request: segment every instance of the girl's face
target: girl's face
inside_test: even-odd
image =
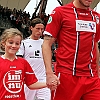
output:
[[[15,55],[19,48],[20,48],[21,39],[22,38],[18,35],[15,36],[10,38],[6,40],[5,45],[5,52],[6,54]]]

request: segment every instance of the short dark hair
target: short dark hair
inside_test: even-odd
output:
[[[32,20],[30,24],[30,26],[35,27],[36,24],[43,24],[44,26],[44,22],[39,18],[36,18]]]

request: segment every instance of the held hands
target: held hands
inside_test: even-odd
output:
[[[48,73],[47,76],[47,81],[46,79],[47,83],[47,87],[51,89],[52,90],[58,89],[57,88],[57,87],[60,83],[60,82],[57,76],[53,73]]]

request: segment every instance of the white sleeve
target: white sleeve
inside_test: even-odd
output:
[[[52,36],[49,32],[45,31],[44,31],[43,35],[48,35]]]
[[[25,49],[25,45],[24,41],[22,41],[19,49],[17,53],[15,54],[18,55],[24,56]]]

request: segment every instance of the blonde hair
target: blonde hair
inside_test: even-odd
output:
[[[22,34],[18,29],[14,28],[8,28],[10,29],[5,29],[0,38],[0,46],[1,50],[5,51],[5,46],[3,45],[6,41],[8,39],[17,35],[19,35],[21,37],[21,41],[23,39],[23,35]]]

